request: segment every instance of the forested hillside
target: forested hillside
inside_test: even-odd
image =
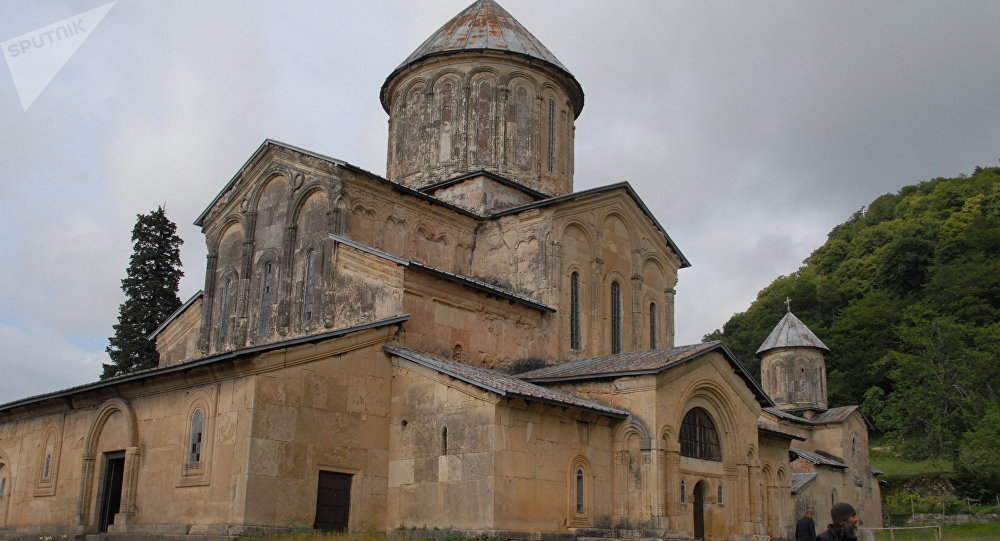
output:
[[[724,340],[749,371],[759,377],[759,361],[753,354],[786,311],[785,298],[792,298],[792,310],[832,350],[827,359],[830,406],[860,404],[882,433],[903,453],[915,457],[937,456],[954,461],[1000,464],[1000,409],[997,401],[1000,367],[1000,168],[977,168],[971,176],[933,179],[878,198],[829,233],[827,242],[813,252],[795,273],[780,277],[762,291],[746,312],[736,314],[720,329],[704,338]]]

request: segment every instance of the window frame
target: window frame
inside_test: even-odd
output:
[[[686,412],[682,420],[680,433],[678,439],[681,449],[681,456],[696,459],[717,462],[722,462],[722,444],[716,424],[708,411],[700,407],[693,407]]]

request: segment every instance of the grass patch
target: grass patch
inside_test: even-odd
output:
[[[972,524],[946,525],[942,526],[942,541],[994,541],[1000,538],[1000,523],[992,523],[988,524]],[[896,541],[927,541],[936,540],[936,530],[929,528],[916,530],[896,530],[891,535],[889,531],[875,531],[875,541],[886,541],[894,539]]]
[[[870,462],[872,466],[882,471],[888,476],[901,477],[908,477],[918,475],[936,474],[941,473],[948,474],[954,472],[951,463],[946,460],[927,460],[915,461],[902,459],[894,456],[887,450],[873,448],[870,452]]]

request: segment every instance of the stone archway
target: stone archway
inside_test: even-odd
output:
[[[121,520],[115,521],[117,525],[135,513],[135,501],[138,478],[138,467],[140,452],[138,438],[136,417],[127,401],[118,398],[106,401],[99,410],[86,437],[82,459],[80,494],[75,522],[80,533],[95,533],[100,518],[93,512],[95,495],[94,490],[95,466],[98,456],[98,447],[101,434],[109,420],[116,414],[121,414],[124,422],[125,436],[124,462],[122,476],[122,485],[119,510],[114,515],[124,515]]]
[[[706,483],[703,481],[698,481],[695,485],[693,491],[693,533],[695,539],[705,539],[705,503]]]

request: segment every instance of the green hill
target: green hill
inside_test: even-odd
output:
[[[861,404],[878,429],[902,454],[916,458],[941,457],[954,462],[1000,463],[996,450],[973,449],[977,441],[1000,441],[1000,412],[996,397],[1000,379],[1000,168],[977,168],[971,176],[933,179],[877,198],[830,232],[827,241],[812,253],[801,268],[764,288],[746,312],[735,314],[723,327],[704,338],[724,340],[752,375],[759,375],[759,362],[754,353],[786,310],[785,297],[793,298],[792,309],[832,350],[827,359],[830,406]]]

